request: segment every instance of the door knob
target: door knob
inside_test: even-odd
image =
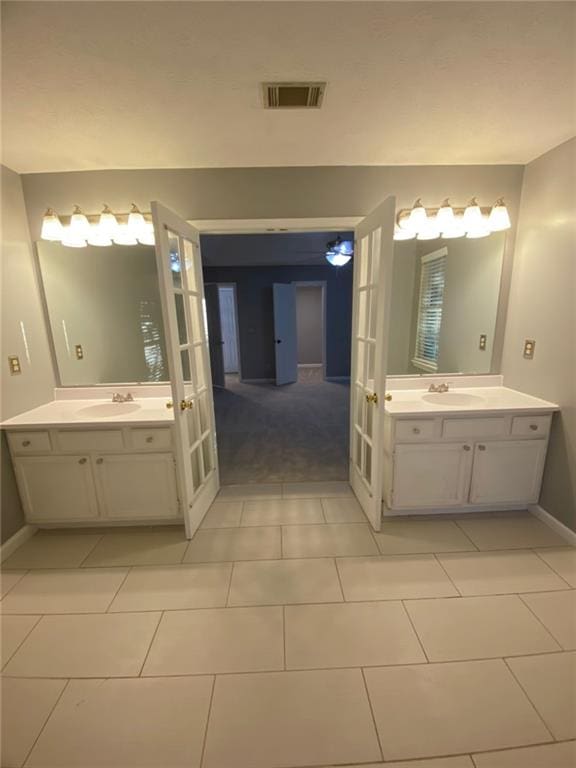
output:
[[[276,344],[281,344],[282,342],[282,340],[281,339],[277,339],[275,340]]]
[[[388,393],[384,396],[385,401],[390,401],[394,398],[392,398],[392,394]]]
[[[463,450],[468,452],[469,450],[470,452],[471,448],[469,445],[464,445],[463,448]]]
[[[486,446],[484,445],[478,445],[478,450],[480,451],[484,451],[486,450]]]
[[[87,459],[85,458],[81,458],[78,463],[82,465],[86,464],[87,463]]]
[[[188,409],[192,409],[194,404],[193,401],[192,401],[184,399],[180,401],[180,411],[184,411]]]
[[[372,403],[377,406],[378,401],[378,397],[377,393],[373,393],[371,394],[366,394],[366,402],[368,403]]]
[[[97,464],[100,465],[104,463],[104,459],[102,458],[98,458],[96,461]]]

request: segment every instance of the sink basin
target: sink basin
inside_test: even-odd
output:
[[[85,407],[78,410],[76,414],[76,418],[107,418],[125,415],[139,410],[141,406],[136,403],[130,402],[128,403],[103,403]]]
[[[425,394],[422,399],[427,402],[435,405],[454,406],[471,406],[469,407],[479,406],[485,403],[485,399],[477,395],[462,393],[445,392],[443,393],[433,393]]]

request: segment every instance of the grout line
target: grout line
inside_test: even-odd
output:
[[[333,558],[339,585],[342,597],[342,603],[351,602],[346,599],[341,576],[338,565],[338,557]],[[373,601],[376,602],[378,601]]]
[[[463,535],[468,539],[474,548],[475,551],[482,551],[479,546],[475,543],[471,537],[466,531],[459,523],[460,522],[456,519],[452,520],[452,522],[454,522]]]
[[[284,558],[284,540],[283,542],[284,537],[283,530],[283,526],[281,525],[279,526],[278,526],[280,530],[280,559],[283,560]]]
[[[384,762],[385,759],[381,741],[380,736],[377,725],[372,703],[370,696],[366,678],[364,668],[361,668],[361,674],[368,702],[373,724],[374,729],[381,757]]]
[[[422,651],[428,663],[432,663],[425,649],[422,639],[421,639],[413,620],[403,600],[400,601],[412,628],[418,641]]]
[[[457,585],[451,577],[438,556],[438,554],[432,553],[434,558],[439,565],[454,588],[460,597],[465,597],[460,590]],[[445,554],[444,552],[439,554]]]
[[[165,612],[161,611],[156,627],[153,633],[147,650],[139,672],[137,677],[142,677],[142,674],[153,644],[159,630],[161,624],[164,618],[164,613]]]
[[[286,651],[286,606],[284,605],[282,606],[283,626],[283,668],[285,672],[287,670]]]
[[[575,589],[566,579],[547,562],[541,555],[539,551],[535,547],[531,550],[546,566],[566,584],[568,589]]]
[[[211,715],[212,711],[212,707],[215,689],[216,679],[216,675],[213,675],[212,679],[212,683],[208,707],[206,718],[206,721],[202,746],[199,765],[202,768],[204,761],[206,747],[207,741],[208,729]]]
[[[83,568],[86,561],[103,540],[106,534],[103,533],[98,536],[98,538],[78,566],[78,568]],[[86,535],[91,535],[90,533]]]
[[[555,738],[543,717],[530,697],[522,684],[515,674],[506,657],[503,657],[502,660],[512,677],[523,693],[546,730],[550,735],[552,742],[556,742]],[[537,655],[543,655],[542,653]]]
[[[111,599],[106,609],[103,613],[108,613],[117,596],[124,585],[129,575],[132,570],[132,566],[128,566],[125,575],[117,589]]]
[[[230,573],[227,592],[224,607],[226,608],[230,607],[230,597],[233,577],[235,566],[235,562],[230,563]]]
[[[516,596],[521,602],[541,625],[554,642],[557,644],[560,650],[565,651],[567,650],[556,637],[544,622],[535,612],[528,603],[524,600],[523,595],[529,593],[517,593]]]
[[[66,679],[61,692],[57,697],[55,702],[51,709],[38,734],[32,745],[26,754],[25,758],[20,765],[25,766],[42,734],[44,731],[51,717],[63,696],[70,682],[70,679]]]
[[[4,670],[8,664],[15,656],[22,647],[28,638],[44,617],[43,615],[36,615],[36,620],[32,625],[13,652],[6,658],[2,655],[0,662],[0,669]],[[6,618],[15,614],[2,614],[2,621]],[[24,616],[34,617],[34,615],[26,614]]]

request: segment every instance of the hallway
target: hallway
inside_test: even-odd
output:
[[[225,485],[247,483],[267,483],[346,480],[348,476],[349,386],[347,382],[322,381],[319,368],[300,368],[299,383],[278,387],[271,383],[240,383],[236,377],[227,376],[227,389],[214,389],[217,436],[221,483]]]

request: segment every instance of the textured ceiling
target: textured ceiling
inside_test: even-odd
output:
[[[3,2],[3,121],[4,163],[20,172],[123,168],[148,168],[499,163],[524,163],[575,134],[575,3],[553,2],[294,3],[190,2]],[[260,105],[260,81],[327,79],[328,89],[321,111],[264,111]]]

